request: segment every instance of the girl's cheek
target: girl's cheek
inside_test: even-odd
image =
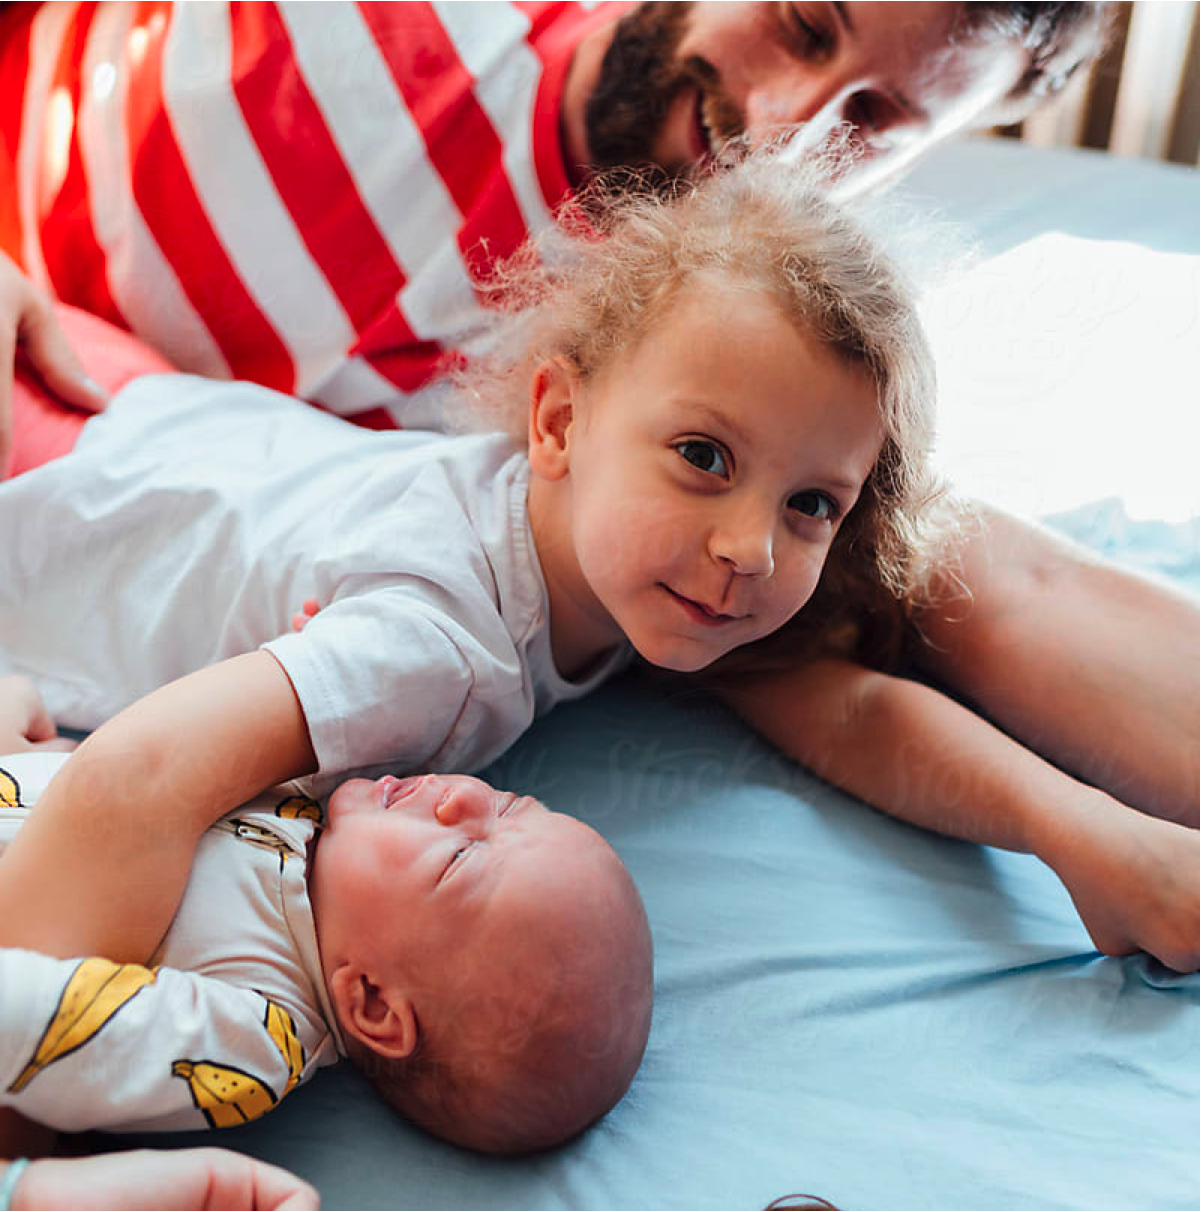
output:
[[[677,559],[687,544],[689,531],[688,520],[677,511],[654,502],[627,499],[616,500],[587,536],[589,566],[598,575],[613,577],[636,566],[647,567],[670,563]]]

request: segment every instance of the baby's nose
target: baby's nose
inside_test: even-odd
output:
[[[447,787],[435,809],[436,819],[443,825],[449,827],[469,821],[484,820],[492,816],[490,801],[481,788],[471,783],[457,783]]]

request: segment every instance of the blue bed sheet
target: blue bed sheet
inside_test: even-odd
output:
[[[1198,1208],[1199,1204],[1199,984],[1145,957],[1099,957],[1055,875],[1035,859],[949,840],[897,823],[835,790],[775,753],[708,696],[635,673],[543,720],[485,776],[537,795],[601,829],[627,862],[646,900],[656,943],[657,1003],[647,1058],[627,1097],[601,1124],[561,1151],[516,1161],[481,1158],[432,1140],[391,1116],[346,1065],[324,1073],[262,1120],[216,1137],[159,1139],[154,1144],[224,1143],[290,1167],[315,1182],[330,1208],[755,1208],[791,1191],[813,1192],[846,1209]],[[1082,502],[1051,521],[1104,553],[1198,591],[1198,520],[1133,524],[1121,504]],[[1097,216],[1109,179],[1131,200],[1126,170],[1099,159],[1073,164],[1034,155],[1062,173],[1027,172],[1054,195],[1019,211],[1024,237],[1055,210]],[[1022,176],[1007,147],[992,183],[985,174],[989,152],[961,151],[972,171],[956,178],[954,150],[932,170],[992,200]],[[1196,241],[1197,179],[1170,173],[1168,212],[1180,217],[1185,194]],[[1137,211],[1154,226],[1158,193],[1145,187]],[[991,248],[1001,248],[997,212],[986,212]],[[1181,414],[1196,427],[1196,383]]]
[[[501,785],[521,786],[602,829],[628,864],[646,899],[657,948],[657,1003],[647,1058],[628,1096],[602,1124],[560,1152],[516,1162],[478,1158],[431,1140],[390,1116],[345,1066],[321,1075],[262,1121],[223,1135],[227,1143],[293,1168],[318,1182],[328,1208],[754,1208],[792,1190],[815,1192],[845,1208],[1186,1208],[1198,1206],[1198,984],[1143,956],[1119,960],[1097,955],[1055,875],[1035,859],[938,838],[879,815],[780,758],[713,701],[635,675],[551,716],[487,773]]]

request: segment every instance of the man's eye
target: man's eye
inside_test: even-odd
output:
[[[726,478],[730,475],[729,461],[721,449],[712,442],[697,440],[688,440],[675,445],[676,450],[686,462],[704,472]]]
[[[788,502],[789,508],[807,517],[825,521],[833,521],[838,517],[839,509],[837,502],[826,493],[818,491],[805,491],[793,495]]]
[[[796,50],[802,54],[825,53],[831,47],[831,37],[824,29],[807,19],[801,6],[790,3],[781,4],[783,22],[787,33]]]

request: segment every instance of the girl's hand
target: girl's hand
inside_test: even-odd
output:
[[[62,332],[49,299],[28,280],[10,258],[0,252],[0,477],[7,465],[12,435],[12,385],[16,358],[19,352],[42,379],[50,390],[66,403],[91,412],[102,411],[110,400],[104,389],[89,377]]]
[[[220,1147],[174,1150],[142,1150],[76,1158],[48,1158],[32,1162],[19,1178],[11,1205],[12,1209],[317,1209],[321,1205],[316,1191],[308,1184],[282,1169]]]
[[[1177,972],[1191,972],[1199,969],[1199,833],[1193,829],[1139,813],[1098,792],[1091,797],[1093,810],[1083,814],[1076,828],[1061,835],[1058,855],[1049,861],[1065,885],[1097,949],[1107,955],[1124,955],[1143,949]]]
[[[292,616],[292,629],[298,632],[302,631],[308,621],[318,613],[320,608],[316,599],[310,598],[303,601],[301,609]]]
[[[75,749],[78,742],[57,737],[55,725],[46,709],[34,684],[26,677],[19,675],[0,676],[0,753],[12,753],[35,750],[69,751]]]

